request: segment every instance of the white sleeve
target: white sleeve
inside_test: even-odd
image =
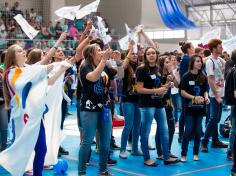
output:
[[[215,62],[210,59],[208,59],[206,63],[206,70],[207,76],[214,76],[214,72],[213,65],[214,67],[213,63],[214,64],[213,62]]]

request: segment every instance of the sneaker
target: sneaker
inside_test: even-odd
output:
[[[129,152],[133,151],[132,150],[132,144],[130,143],[128,143],[127,150]]]
[[[201,144],[201,151],[205,153],[208,153],[208,149],[207,145]]]
[[[166,165],[178,163],[179,161],[179,159],[173,158],[169,158],[168,160],[164,160],[164,164]]]
[[[227,148],[228,146],[228,145],[220,141],[215,141],[217,142],[213,142],[211,146],[213,148]]]
[[[163,155],[159,155],[155,158],[159,160],[164,160],[164,156]]]
[[[227,158],[225,159],[229,160],[233,160],[233,152],[230,150],[228,150],[227,153]]]
[[[69,152],[67,151],[62,147],[59,148],[59,153],[62,155],[69,155]]]
[[[33,170],[28,170],[30,171],[26,171],[25,174],[28,175],[32,175],[33,176]]]
[[[194,155],[193,160],[195,161],[199,161],[199,159],[198,155]]]
[[[99,176],[115,176],[108,171],[105,171],[103,172],[99,172]]]
[[[115,143],[110,146],[113,150],[119,150],[121,148],[116,144]]]
[[[46,165],[42,167],[44,168],[42,169],[47,170],[53,170],[53,166],[47,165]]]
[[[114,160],[110,158],[108,158],[108,162],[107,165],[111,166],[117,164],[117,160]]]
[[[186,162],[187,161],[186,156],[181,156],[180,161],[182,162]]]
[[[136,156],[143,156],[143,153],[139,150],[135,151],[133,151],[132,150],[131,155]]]
[[[119,157],[122,159],[127,159],[127,155],[125,151],[121,151],[123,152],[120,152]]]

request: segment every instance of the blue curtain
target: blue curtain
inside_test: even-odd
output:
[[[164,23],[168,28],[173,29],[189,29],[196,28],[196,25],[183,14],[176,1],[177,0],[156,0],[157,5],[162,19]]]

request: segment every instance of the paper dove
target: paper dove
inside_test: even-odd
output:
[[[14,17],[14,18],[19,25],[20,25],[22,29],[28,37],[32,40],[33,40],[33,38],[37,35],[39,31],[36,30],[25,20],[21,14],[19,14]]]
[[[200,39],[201,43],[204,45],[208,43],[209,41],[210,40],[214,38],[216,38],[220,39],[221,35],[221,28],[217,28],[217,29],[212,30],[204,34]]]
[[[123,38],[119,40],[120,48],[123,50],[127,50],[128,48],[128,42],[134,43],[133,48],[133,52],[136,53],[137,53],[138,50],[137,45],[137,37],[135,35],[135,31],[130,29],[127,24],[125,24],[126,32],[127,32],[127,36],[126,36]],[[127,40],[127,41],[124,40],[128,39]]]
[[[70,20],[74,20],[77,12],[79,11],[81,5],[77,5],[79,6],[71,6],[63,7],[55,11],[55,14],[61,18],[65,18]]]
[[[100,17],[98,18],[97,27],[98,25],[98,29],[99,39],[100,37],[103,41],[105,45],[109,43],[112,39],[111,36],[106,34],[108,32],[108,28],[105,28],[105,26],[102,18]]]
[[[223,42],[223,46],[224,50],[228,52],[229,53],[231,53],[236,47],[236,36],[232,38]]]
[[[97,0],[85,6],[78,11],[76,13],[76,19],[80,19],[93,12],[96,12],[99,4],[100,2],[100,0]]]

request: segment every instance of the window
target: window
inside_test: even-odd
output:
[[[158,31],[145,31],[145,32],[149,38],[154,39],[165,39],[180,38],[185,38],[185,34],[184,30],[162,30]]]

